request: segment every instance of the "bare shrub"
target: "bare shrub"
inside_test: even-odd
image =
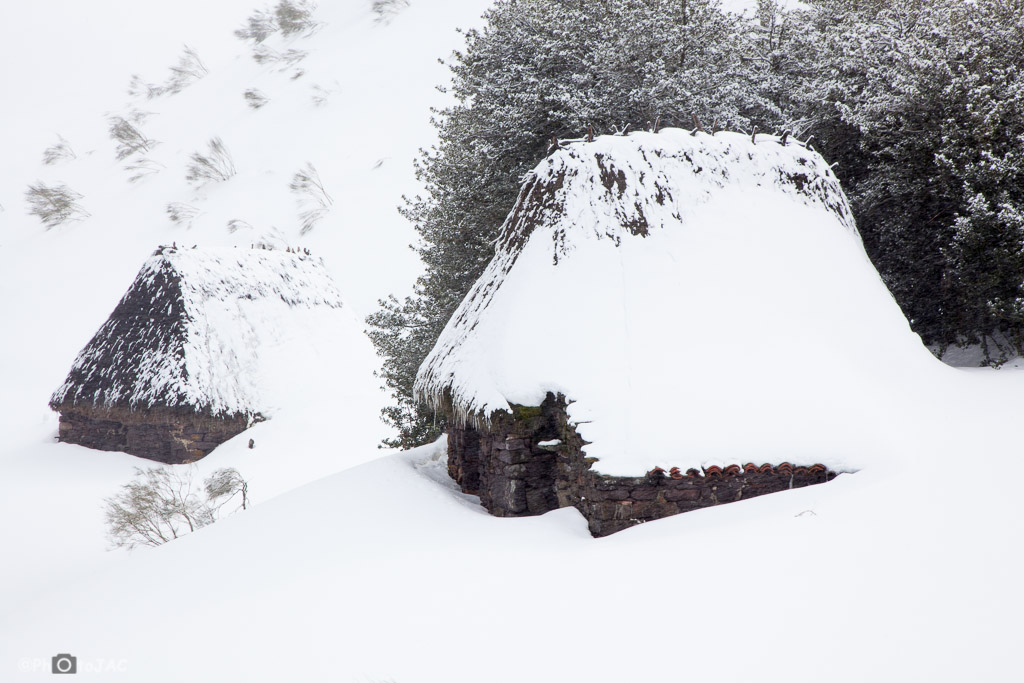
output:
[[[252,230],[253,226],[247,222],[240,219],[233,219],[227,222],[227,228],[229,233],[233,234],[238,231],[243,229]]]
[[[314,106],[320,107],[325,105],[334,93],[334,91],[315,84],[312,88],[313,93],[311,97]]]
[[[77,158],[77,156],[71,147],[69,142],[58,134],[58,142],[44,150],[43,155],[43,163],[46,165],[53,165],[61,161],[71,160]]]
[[[29,214],[37,216],[49,229],[67,222],[71,222],[84,219],[90,215],[81,206],[78,202],[83,196],[70,189],[67,185],[48,186],[41,181],[35,184],[30,184],[26,194],[26,200],[29,206]]]
[[[208,152],[204,154],[197,152],[191,155],[190,162],[187,167],[186,180],[197,185],[201,185],[211,181],[224,181],[234,176],[236,172],[232,158],[230,154],[219,137],[213,137],[208,144]]]
[[[260,45],[253,50],[252,57],[257,63],[263,65],[277,61],[278,57],[280,53],[272,48]]]
[[[308,56],[308,52],[302,50],[291,48],[282,52],[273,49],[267,46],[259,45],[253,51],[253,59],[258,63],[262,65],[274,64],[279,65],[279,70],[283,71],[292,66],[296,65]]]
[[[312,18],[316,5],[306,0],[281,0],[274,9],[277,25],[285,36],[297,33],[304,33],[308,36],[319,27],[319,23]]]
[[[269,230],[261,234],[254,243],[255,248],[267,249],[271,250],[278,249],[289,249],[291,246],[283,231],[275,226],[271,226]]]
[[[317,171],[312,163],[307,162],[305,166],[296,173],[289,185],[290,190],[296,194],[300,212],[301,225],[300,234],[307,234],[327,212],[334,201],[325,189]]]
[[[135,97],[143,97],[147,99],[152,99],[162,94],[162,87],[143,80],[141,76],[137,74],[132,74],[127,91],[130,96]]]
[[[250,108],[255,109],[259,109],[268,103],[269,99],[260,91],[256,89],[249,89],[244,92],[243,96]]]
[[[372,10],[376,16],[375,19],[378,23],[388,23],[400,12],[409,6],[409,0],[373,0],[371,6]]]
[[[215,471],[204,482],[204,490],[210,504],[216,506],[214,510],[218,511],[228,502],[240,495],[240,509],[246,510],[249,504],[248,497],[248,483],[235,468],[222,468]]]
[[[269,11],[255,11],[247,20],[245,26],[235,31],[234,35],[240,39],[245,40],[250,40],[257,44],[261,43],[271,35],[277,31],[278,27],[273,13]]]
[[[130,120],[120,116],[112,116],[108,118],[109,126],[109,135],[116,144],[116,158],[121,161],[136,153],[150,151],[159,143],[143,134],[137,126],[147,115],[136,112]]]
[[[170,67],[171,74],[163,84],[155,84],[144,81],[138,74],[132,75],[127,92],[134,97],[144,97],[149,99],[168,94],[176,94],[195,81],[207,75],[208,70],[195,50],[186,44],[184,50],[176,65]]]
[[[314,19],[313,15],[316,5],[306,0],[282,0],[270,10],[258,10],[248,17],[244,26],[234,32],[235,36],[243,40],[249,40],[258,46],[279,30],[285,36],[296,34],[310,35],[322,25]]]
[[[201,60],[195,50],[186,45],[183,54],[176,65],[171,67],[171,75],[164,87],[166,93],[176,93],[193,82],[202,78],[208,74],[208,70]]]
[[[141,157],[133,160],[125,165],[125,169],[129,172],[129,182],[134,183],[146,178],[156,173],[165,168],[163,164],[145,157]]]
[[[194,468],[180,469],[168,465],[149,469],[137,469],[134,479],[123,486],[117,495],[104,499],[107,531],[112,547],[131,549],[140,546],[158,546],[213,523],[217,520],[223,507],[236,496],[241,495],[241,510],[248,507],[248,484],[237,471],[231,468],[217,470],[198,487],[193,480]]]
[[[193,219],[200,213],[199,208],[183,202],[172,202],[167,205],[165,211],[173,223],[189,228],[192,226]]]

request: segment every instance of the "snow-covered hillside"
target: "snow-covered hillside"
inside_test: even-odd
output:
[[[387,432],[378,415],[387,398],[372,373],[379,363],[368,339],[357,331],[379,298],[408,289],[420,265],[408,247],[415,233],[397,211],[402,195],[420,191],[412,170],[417,150],[433,143],[429,108],[447,101],[436,89],[449,75],[437,61],[462,44],[455,27],[476,26],[487,0],[452,3],[419,0],[381,22],[368,0],[322,3],[311,15],[317,30],[273,34],[259,45],[233,35],[252,16],[277,4],[256,1],[144,3],[109,0],[87,4],[58,0],[7,7],[0,28],[0,87],[5,94],[0,120],[0,316],[3,332],[0,355],[0,516],[21,522],[0,527],[0,543],[13,550],[0,565],[0,604],[53,584],[69,571],[69,557],[81,568],[107,560],[100,501],[130,479],[138,458],[55,443],[57,416],[46,404],[79,352],[108,317],[141,265],[159,244],[248,247],[254,243],[308,248],[323,261],[345,304],[339,325],[295,330],[307,351],[278,362],[263,379],[276,416],[217,449],[198,469],[235,466],[250,480],[254,501],[262,500],[324,475],[378,457],[377,445]],[[35,183],[72,188],[88,216],[49,229],[27,211],[25,191]],[[176,92],[149,98],[126,93],[133,74],[151,84],[165,84],[188,44],[208,73]],[[193,153],[208,154],[210,139],[220,138],[237,172],[225,181],[187,181]],[[120,160],[110,129],[114,116],[130,121],[153,144]],[[44,165],[43,153],[60,135],[74,154]],[[268,101],[254,110],[244,94],[257,89]],[[317,391],[291,381],[296,376],[315,377]],[[132,183],[129,163],[152,172]],[[253,57],[255,47],[275,50],[260,64]],[[303,234],[303,214],[319,219]],[[175,223],[166,209],[172,204],[183,218]]]

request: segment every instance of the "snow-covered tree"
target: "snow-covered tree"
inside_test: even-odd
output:
[[[1020,314],[1014,311],[1024,276],[1015,216],[1021,211],[1024,164],[1024,114],[1021,73],[1024,68],[1024,3],[1020,0],[983,0],[967,3],[957,0],[808,0],[807,9],[784,16],[792,29],[780,50],[790,98],[785,104],[787,117],[801,120],[829,159],[837,162],[837,171],[851,200],[868,252],[914,327],[926,341],[940,346],[960,342],[980,342],[993,333],[1013,339],[1021,337]]]

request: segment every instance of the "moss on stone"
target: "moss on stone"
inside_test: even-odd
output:
[[[518,420],[525,420],[540,417],[542,413],[542,409],[541,406],[526,406],[515,404],[510,404],[512,409],[514,418]]]

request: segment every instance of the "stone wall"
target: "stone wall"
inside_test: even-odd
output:
[[[215,447],[246,429],[250,423],[246,416],[213,417],[185,409],[161,407],[135,411],[124,408],[100,408],[80,406],[61,406],[58,440],[100,450],[119,451],[164,463],[175,464],[193,462],[209,454]]]
[[[638,477],[613,477],[592,471],[593,460],[583,454],[584,443],[566,420],[564,397],[549,393],[540,407],[513,406],[512,414],[498,413],[487,429],[455,428],[449,431],[448,470],[463,491],[480,496],[483,507],[496,516],[533,516],[561,507],[574,506],[585,516],[593,536],[605,536],[637,524],[709,506],[829,481],[837,475],[820,465],[796,467],[788,463],[716,467],[704,471],[654,470]],[[556,440],[560,443],[543,446],[538,444]]]
[[[489,431],[478,431],[468,427],[449,432],[449,473],[463,490],[480,496],[483,506],[496,516],[519,516],[540,514],[559,507],[557,493],[553,484],[557,477],[558,453],[536,445],[541,441],[559,439],[565,422],[564,401],[560,404],[552,398],[539,408],[516,407],[513,415],[497,415]]]

